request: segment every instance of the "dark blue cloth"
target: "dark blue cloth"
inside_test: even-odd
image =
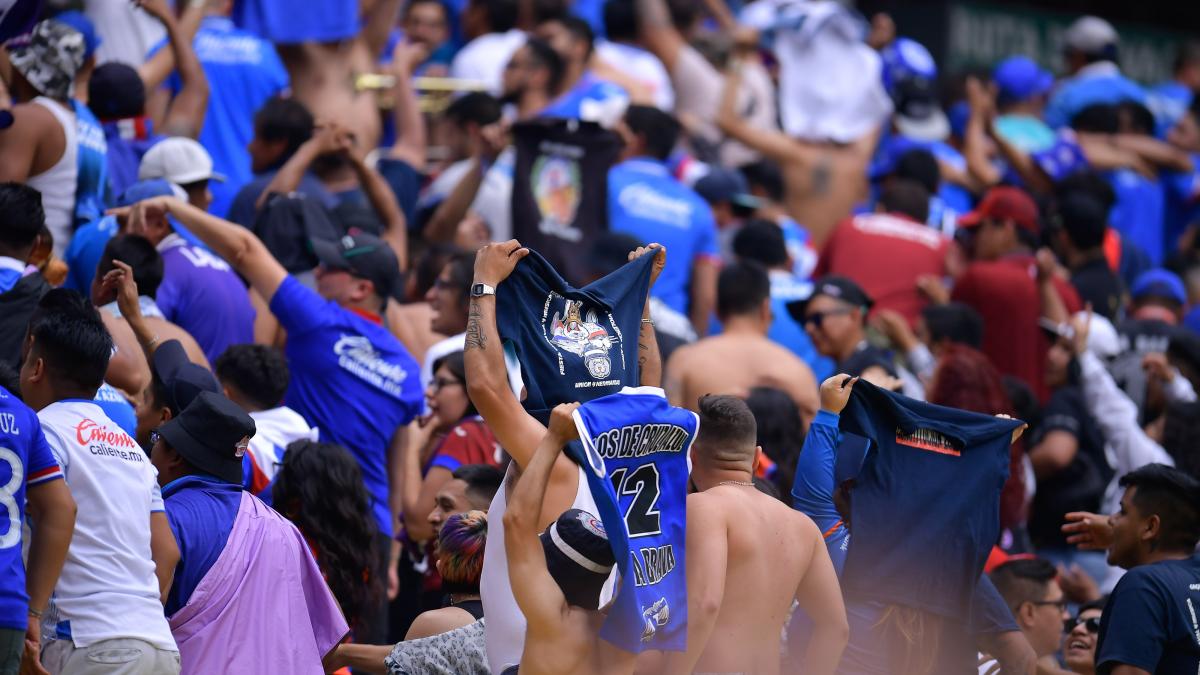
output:
[[[389,503],[388,450],[396,430],[411,421],[423,408],[423,395],[419,379],[419,366],[406,349],[386,328],[323,298],[289,275],[270,300],[270,308],[288,334],[286,354],[291,365],[291,377],[285,403],[320,430],[320,440],[340,444],[356,458],[363,473],[364,482],[373,499],[372,508],[381,533],[392,537],[392,521]]]
[[[1109,597],[1102,616],[1096,651],[1097,674],[1105,675],[1119,664],[1127,664],[1157,675],[1170,675],[1199,672],[1200,668],[1200,623],[1196,620],[1200,613],[1200,554],[1184,560],[1168,560],[1133,568],[1122,577]]]
[[[150,121],[147,117],[106,122],[101,123],[107,145],[107,166],[110,203],[138,180],[138,171],[142,157],[153,146],[167,137],[154,132]]]
[[[632,388],[588,402],[578,409],[581,444],[571,444],[567,452],[583,466],[623,580],[614,603],[599,635],[619,648],[635,653],[650,649],[685,651],[687,644],[687,587],[685,573],[686,504],[688,487],[687,458],[700,422],[695,412],[670,406],[660,388]]]
[[[207,475],[193,474],[174,480],[162,488],[167,518],[180,552],[180,559],[175,569],[173,582],[165,607],[165,614],[169,617],[186,605],[191,595],[223,551],[240,507],[242,487]]]
[[[64,477],[46,441],[37,415],[6,389],[0,386],[0,515],[0,584],[0,629],[26,630],[29,620],[27,614],[29,598],[26,592],[25,568],[22,556],[22,527],[26,510],[26,487]]]
[[[647,255],[580,289],[570,286],[537,251],[531,251],[497,289],[497,323],[500,336],[514,351],[521,364],[528,397],[522,402],[527,411],[544,419],[555,405],[567,402],[586,402],[618,391],[624,386],[636,386],[639,380],[637,347],[641,316],[646,300],[653,256]]]
[[[392,189],[410,230],[418,229],[416,215],[418,198],[423,178],[421,173],[405,161],[393,158],[381,157],[377,163],[376,169]]]
[[[257,176],[243,186],[234,197],[228,213],[228,220],[252,230],[258,215],[257,200],[276,175],[278,170],[272,170]],[[312,198],[327,209],[332,209],[337,205],[337,201],[316,177],[306,171],[295,191]]]
[[[842,579],[846,598],[904,605],[947,617],[963,617],[969,614],[972,593],[990,550],[999,538],[999,495],[1008,474],[1011,433],[1021,422],[922,403],[858,381],[840,420],[840,431],[860,435],[872,441],[873,450],[866,458],[851,494],[854,541],[849,550]]]

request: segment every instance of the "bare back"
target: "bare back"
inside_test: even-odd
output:
[[[854,206],[867,198],[866,168],[869,156],[854,147],[838,147],[797,142],[803,149],[803,161],[786,163],[782,166],[785,183],[785,207],[790,216],[809,230],[815,246],[821,246],[841,220],[851,214]]]
[[[624,675],[633,673],[636,661],[635,655],[615,647],[598,636],[605,617],[602,613],[572,607],[567,610],[553,635],[541,636],[528,631],[519,669],[520,675],[557,675],[570,672],[575,675]]]
[[[334,121],[354,132],[358,148],[367,150],[377,147],[382,133],[382,123],[376,97],[371,91],[357,91],[356,82],[358,76],[373,72],[373,62],[364,39],[357,38],[337,43],[308,43],[283,47],[280,53],[289,72],[294,96],[309,109],[317,121]]]
[[[778,388],[788,393],[800,409],[806,423],[811,420],[819,407],[818,387],[810,368],[790,351],[760,335],[738,334],[722,334],[679,349],[668,362],[666,375],[667,389],[673,405],[695,409],[699,398],[708,394],[725,394],[745,397],[753,387],[766,386]]]
[[[794,596],[809,568],[815,546],[824,546],[817,526],[807,517],[751,487],[742,485],[721,485],[689,497],[689,519],[693,510],[692,501],[698,499],[706,502],[704,510],[706,517],[716,513],[721,522],[712,524],[709,536],[727,536],[727,555],[725,588],[715,627],[695,668],[696,672],[735,672],[771,675],[779,672],[781,629],[790,616]]]

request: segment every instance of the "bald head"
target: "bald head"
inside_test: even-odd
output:
[[[726,395],[705,395],[698,400],[699,429],[695,443],[695,461],[728,465],[743,465],[748,469],[752,469],[756,453],[757,425],[753,414],[743,399]]]

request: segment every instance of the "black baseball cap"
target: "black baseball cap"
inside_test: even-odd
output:
[[[96,67],[89,80],[88,91],[88,106],[101,121],[138,117],[145,113],[145,86],[136,69],[127,64],[119,62],[109,62]]]
[[[805,322],[805,311],[808,303],[814,298],[824,295],[847,303],[851,305],[869,310],[874,304],[873,299],[855,282],[849,278],[831,275],[824,277],[817,281],[810,296],[806,299],[787,303],[786,307],[790,316],[802,326]]]
[[[568,509],[540,535],[548,570],[563,592],[568,604],[591,610],[598,609],[603,587],[616,561],[603,523],[593,514],[577,509]]]
[[[233,484],[241,484],[243,480],[243,459],[246,448],[239,442],[244,438],[254,436],[256,429],[253,419],[238,406],[221,394],[205,391],[200,393],[178,416],[169,421],[159,429],[159,434],[166,443],[193,466],[206,473]]]
[[[315,238],[310,240],[313,252],[321,264],[331,269],[343,270],[373,283],[377,294],[385,298],[394,297],[399,291],[400,273],[398,260],[388,244],[378,237],[355,229],[335,241]]]
[[[190,361],[181,343],[176,338],[161,343],[153,354],[152,363],[154,374],[162,384],[162,388],[165,398],[164,402],[170,409],[173,417],[180,415],[201,392],[220,393],[222,389],[210,370]]]

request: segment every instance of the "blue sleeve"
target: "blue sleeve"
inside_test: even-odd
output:
[[[1058,129],[1067,125],[1069,122],[1066,109],[1064,92],[1058,92],[1049,100],[1043,112],[1043,118],[1047,125],[1054,129]]]
[[[793,507],[809,516],[823,533],[837,525],[841,518],[833,502],[835,455],[840,436],[838,415],[825,410],[820,410],[811,424],[797,463],[795,478],[792,489]]]
[[[306,287],[294,277],[288,275],[270,300],[270,309],[289,334],[299,334],[327,324],[328,302],[312,290]]]
[[[710,207],[701,201],[701,208],[697,215],[697,244],[695,252],[697,257],[705,256],[715,258],[719,257],[718,239],[716,223]]]
[[[397,159],[381,158],[378,162],[376,169],[385,179],[391,188],[406,219],[409,229],[414,231],[417,227],[416,218],[417,205],[422,179],[420,172],[406,162]]]
[[[164,279],[164,282],[160,285],[155,294],[155,302],[163,314],[166,319],[174,323],[178,323],[179,315],[181,313],[182,299],[180,292],[181,288],[179,284],[169,279]]]
[[[30,427],[33,431],[26,468],[26,475],[34,481],[36,475],[52,468],[58,468],[59,464],[47,441],[42,429],[39,418],[30,412],[29,417],[31,422]]]
[[[971,631],[974,635],[1014,632],[1021,630],[1014,619],[1010,609],[988,576],[984,573],[977,584],[972,598]]]
[[[290,88],[290,79],[289,74],[284,65],[277,52],[269,42],[263,43],[262,53],[264,58],[263,65],[268,69],[274,93],[278,94]]]
[[[1148,572],[1144,568],[1131,570],[1118,583],[1104,609],[1104,628],[1101,632],[1096,655],[1097,673],[1105,674],[1120,664],[1131,665],[1154,673],[1168,639],[1164,624],[1169,610],[1159,590],[1150,581]]]

